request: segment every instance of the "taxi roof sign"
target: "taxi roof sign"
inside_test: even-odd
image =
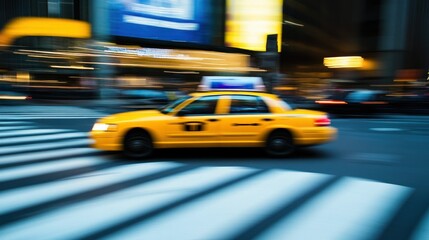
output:
[[[202,78],[202,81],[198,88],[199,91],[264,91],[266,90],[265,86],[261,77],[248,77],[226,76],[206,76]]]

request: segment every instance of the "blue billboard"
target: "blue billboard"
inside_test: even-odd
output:
[[[158,40],[187,42],[200,43],[209,43],[210,41],[207,30],[210,19],[210,6],[206,0],[109,0],[110,34],[114,36],[120,36],[138,38],[144,38]]]

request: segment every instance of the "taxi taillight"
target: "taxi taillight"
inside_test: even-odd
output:
[[[315,103],[320,104],[338,105],[341,105],[348,104],[347,102],[340,100],[316,100]]]
[[[317,126],[330,126],[331,122],[329,118],[327,117],[322,117],[320,118],[316,118],[314,123],[316,127]]]

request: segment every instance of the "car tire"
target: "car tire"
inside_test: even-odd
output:
[[[268,155],[275,157],[281,157],[289,155],[293,153],[296,149],[296,147],[294,143],[293,138],[291,133],[285,130],[283,131],[276,131],[270,134],[266,140],[265,146],[265,150]]]
[[[153,150],[153,144],[152,140],[148,134],[144,132],[140,131],[132,131],[127,134],[124,139],[123,146],[123,152],[125,156],[133,158],[146,158],[150,156],[152,154]]]

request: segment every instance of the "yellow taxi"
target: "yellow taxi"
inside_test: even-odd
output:
[[[95,123],[90,133],[94,148],[107,151],[122,151],[126,156],[141,158],[148,157],[154,149],[173,148],[200,148],[223,147],[253,147],[264,148],[269,155],[276,156],[284,156],[293,152],[297,147],[302,146],[316,145],[328,142],[336,138],[337,130],[330,126],[330,120],[326,113],[317,111],[300,109],[293,109],[286,103],[275,95],[261,91],[257,88],[248,88],[249,84],[245,82],[245,89],[237,88],[237,78],[232,85],[222,83],[223,88],[212,88],[190,94],[156,110],[145,110],[128,112],[116,114],[100,119]],[[219,83],[211,85],[219,87]]]

